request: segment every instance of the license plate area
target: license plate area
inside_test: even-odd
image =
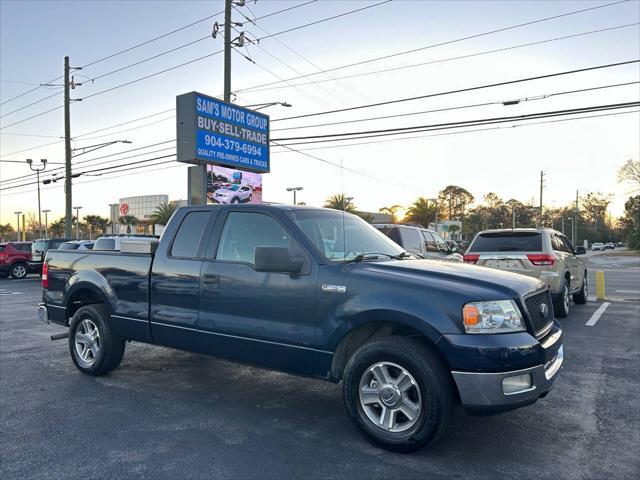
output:
[[[487,267],[499,269],[509,270],[520,269],[521,265],[520,261],[516,260],[508,259],[510,260],[504,259],[499,259],[497,260],[488,260],[485,264]]]

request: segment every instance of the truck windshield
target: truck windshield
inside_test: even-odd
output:
[[[389,256],[399,256],[404,250],[375,228],[357,216],[339,211],[325,210],[300,210],[287,212],[311,243],[323,254],[325,258],[333,262],[341,262],[354,259],[357,255],[370,254],[374,257],[377,253],[380,259],[388,260]]]
[[[542,235],[538,232],[493,232],[491,233],[484,233],[477,236],[470,248],[468,252],[537,252],[542,251]]]

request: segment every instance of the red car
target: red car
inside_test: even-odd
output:
[[[0,277],[5,277],[10,276],[15,279],[22,279],[26,277],[29,272],[29,268],[27,262],[31,260],[31,242],[9,242],[0,244]]]

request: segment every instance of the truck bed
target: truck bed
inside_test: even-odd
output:
[[[63,325],[67,325],[68,312],[72,312],[74,308],[74,301],[88,291],[93,292],[109,304],[114,314],[138,320],[149,321],[149,281],[153,255],[143,253],[126,253],[115,251],[50,250],[47,255],[49,289],[43,290],[43,299],[47,305],[49,317],[53,322]]]

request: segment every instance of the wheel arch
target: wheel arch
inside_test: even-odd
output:
[[[65,305],[65,324],[69,325],[70,320],[78,309],[86,305],[99,303],[104,304],[108,311],[113,312],[116,300],[115,295],[104,277],[93,271],[94,272],[83,272],[82,276],[80,272],[70,279],[68,286],[64,294],[66,300]]]

